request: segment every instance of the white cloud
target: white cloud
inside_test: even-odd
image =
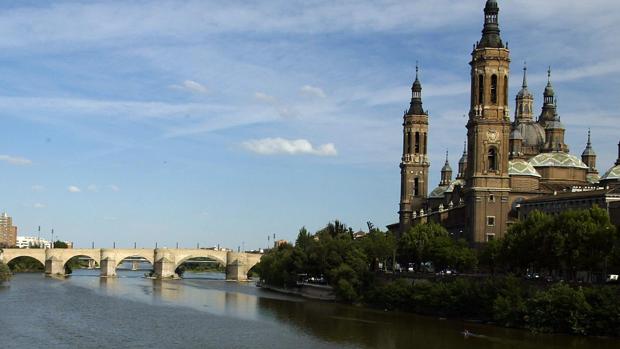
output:
[[[79,187],[71,185],[71,186],[68,187],[67,190],[72,193],[77,193],[81,192],[81,189]]]
[[[110,184],[106,187],[109,187],[107,188],[114,192],[119,192],[120,190],[120,189],[117,185],[113,184]]]
[[[174,89],[179,90],[187,91],[192,93],[201,94],[207,94],[209,91],[207,87],[195,81],[189,80],[185,80],[182,84],[178,85],[177,84],[169,86]]]
[[[304,86],[300,88],[300,93],[307,96],[314,97],[322,98],[326,98],[326,94],[325,93],[321,88],[308,85],[304,85]]]
[[[275,97],[262,92],[255,92],[254,97],[257,100],[264,103],[271,104],[277,104],[278,102],[277,98]]]
[[[3,161],[12,165],[16,165],[20,166],[27,165],[31,165],[32,161],[28,159],[22,157],[18,157],[7,155],[0,155],[0,161]]]
[[[46,206],[45,204],[39,203],[35,203],[33,206],[33,208],[40,209],[45,208]]]
[[[290,140],[279,138],[265,138],[263,139],[246,141],[242,145],[248,150],[263,155],[287,154],[290,155],[300,155],[305,154],[321,156],[337,156],[337,151],[333,143],[329,143],[314,147],[309,141],[304,139]]]
[[[32,185],[31,188],[32,191],[35,192],[41,192],[45,190],[45,187],[42,185]]]
[[[263,103],[273,106],[278,115],[283,118],[293,118],[299,116],[299,111],[293,107],[286,105],[282,103],[275,97],[262,92],[255,92],[254,97],[257,100]]]

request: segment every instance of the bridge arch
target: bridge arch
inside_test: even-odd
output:
[[[44,249],[4,249],[3,253],[0,254],[4,263],[8,265],[12,261],[20,257],[29,257],[34,259],[40,262],[45,267],[46,254]]]
[[[154,259],[153,250],[150,250],[150,254],[148,251],[132,250],[134,251],[130,250],[129,251],[125,251],[116,253],[115,258],[117,265],[116,264],[117,268],[125,259],[133,257],[139,257],[143,258],[153,265],[154,265]]]
[[[226,259],[222,259],[222,257],[214,254],[204,253],[194,253],[196,254],[192,254],[180,257],[180,259],[175,260],[175,264],[174,267],[175,269],[182,265],[184,263],[191,260],[191,259],[200,258],[208,258],[216,261],[220,264],[225,267],[227,263],[226,264]]]

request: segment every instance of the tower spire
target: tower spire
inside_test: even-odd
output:
[[[449,153],[447,149],[446,151],[446,158],[445,163],[441,171],[441,179],[440,186],[449,186],[452,179],[452,169],[449,164],[449,159],[448,161]]]
[[[498,19],[499,8],[498,4],[496,0],[487,0],[484,10],[485,17],[481,40],[478,44],[477,48],[505,48],[504,44],[501,39],[500,35],[500,31]]]
[[[616,161],[615,165],[618,165],[616,166],[620,165],[620,141],[618,144],[618,157]]]
[[[527,89],[527,62],[524,62],[523,73],[523,78],[522,87],[523,89]]]
[[[411,89],[412,91],[412,97],[409,110],[408,109],[407,114],[412,115],[426,115],[423,109],[421,91],[422,93],[422,87],[421,83],[419,79],[419,66],[417,60],[416,62],[415,75],[415,79]]]
[[[588,134],[587,143],[581,157],[583,162],[588,166],[588,173],[591,174],[597,174],[598,172],[596,169],[596,155],[592,147],[591,140],[591,131],[592,130],[588,129]]]

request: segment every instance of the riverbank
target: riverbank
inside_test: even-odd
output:
[[[298,284],[298,286],[293,288],[288,288],[278,287],[270,285],[257,283],[257,286],[262,288],[268,290],[280,293],[298,296],[308,299],[326,301],[336,301],[336,296],[333,287],[326,285],[302,284]]]

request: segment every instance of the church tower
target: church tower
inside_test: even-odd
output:
[[[596,154],[592,148],[591,139],[591,132],[592,131],[588,130],[588,138],[587,142],[586,147],[582,153],[581,157],[583,162],[588,166],[588,175],[598,175],[598,171],[596,168]]]
[[[555,93],[551,83],[551,68],[548,69],[548,83],[544,92],[544,104],[542,112],[538,122],[545,127],[545,143],[542,148],[542,152],[548,153],[551,152],[561,152],[568,153],[569,151],[568,145],[564,144],[565,134],[565,128],[561,122],[560,118],[557,112],[557,100],[555,97]]]
[[[464,146],[463,153],[461,158],[459,161],[457,177],[457,179],[465,179],[466,175],[467,165],[467,144],[465,141]]]
[[[501,39],[498,19],[499,7],[496,0],[487,0],[484,12],[484,27],[481,40],[474,46],[471,64],[471,104],[467,126],[468,134],[468,152],[466,184],[465,192],[467,205],[468,237],[473,243],[481,243],[503,236],[506,230],[509,205],[510,180],[508,172],[509,140],[511,128],[508,104],[508,88],[510,57],[509,51]]]
[[[441,180],[439,185],[442,186],[449,186],[452,181],[452,176],[453,172],[451,167],[449,164],[448,151],[446,151],[446,158],[445,163],[442,169],[441,170]]]
[[[422,89],[418,74],[419,72],[416,64],[416,76],[412,88],[412,97],[409,110],[405,112],[403,126],[403,154],[400,165],[401,171],[401,186],[400,209],[399,213],[400,233],[407,231],[412,224],[413,212],[422,209],[426,209],[425,205],[428,194],[428,172],[430,164],[428,157],[427,143],[428,135],[428,113],[423,110],[421,93]]]

